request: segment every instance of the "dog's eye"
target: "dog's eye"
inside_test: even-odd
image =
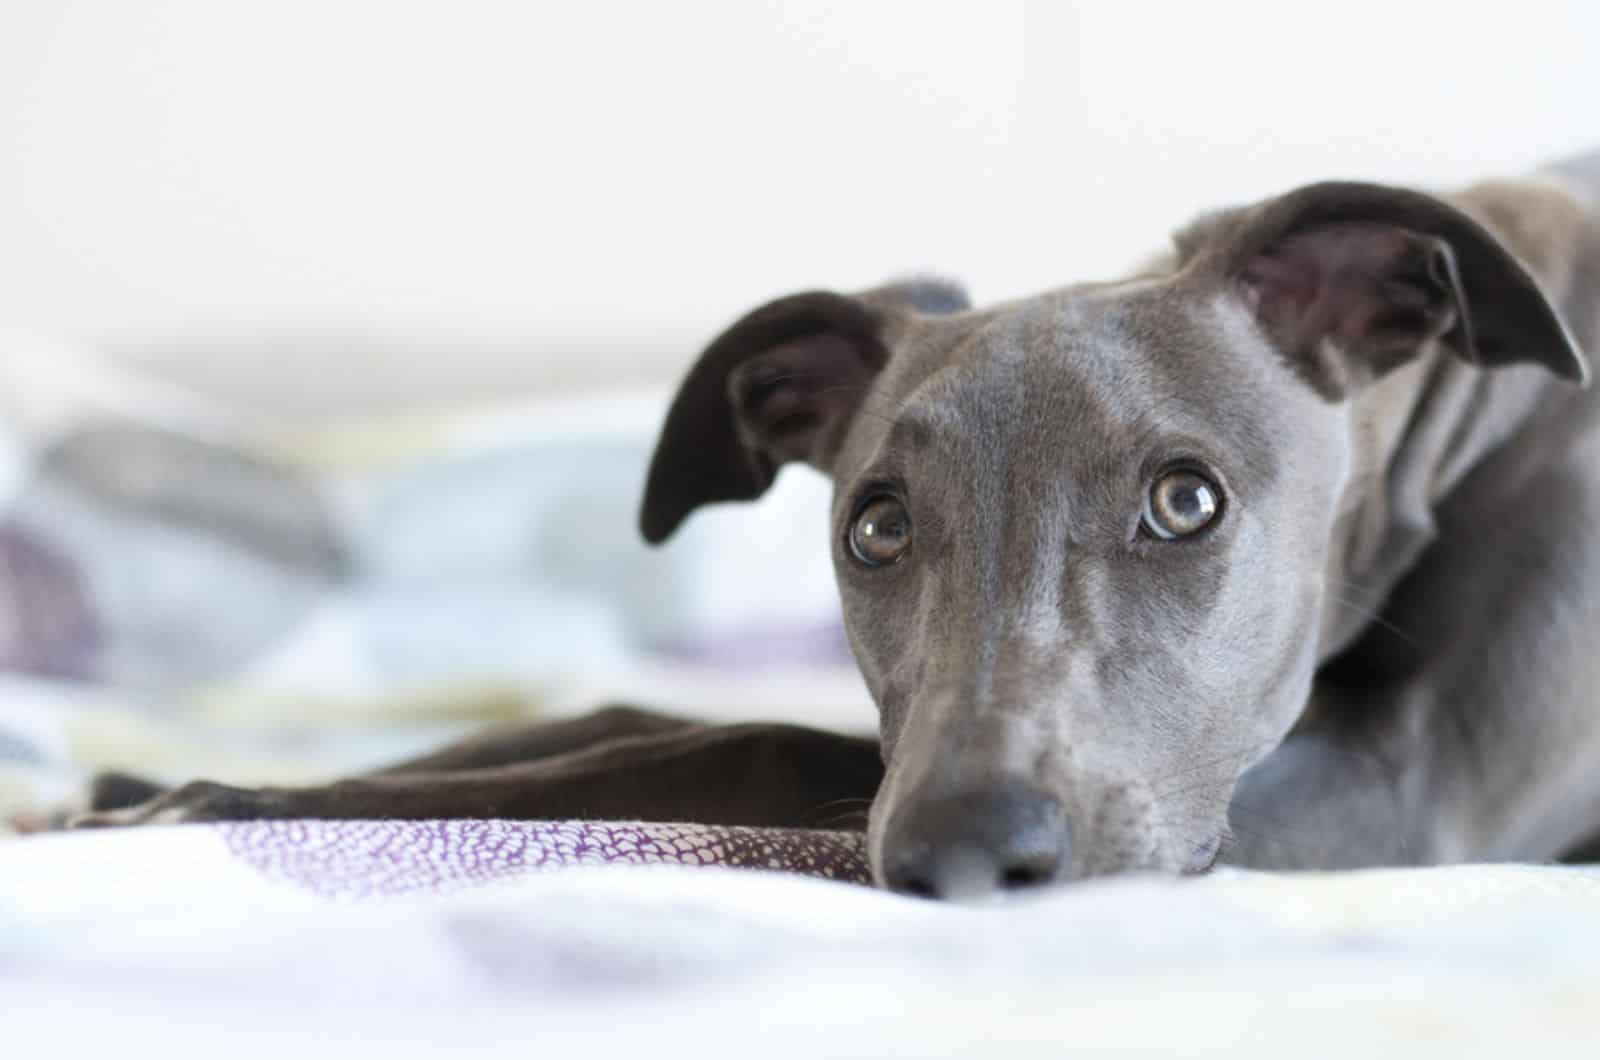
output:
[[[909,514],[900,500],[888,495],[879,495],[870,499],[859,508],[849,531],[849,545],[851,553],[858,562],[870,567],[882,567],[898,562],[910,548],[912,540],[912,528]]]
[[[1215,519],[1221,507],[1221,491],[1213,482],[1197,472],[1185,469],[1165,472],[1153,482],[1146,497],[1142,519],[1144,529],[1161,540],[1171,540],[1191,535],[1203,529]]]

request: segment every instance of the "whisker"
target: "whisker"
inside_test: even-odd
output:
[[[1329,598],[1359,616],[1392,633],[1412,647],[1418,647],[1418,641],[1403,629],[1382,616],[1377,610],[1347,599],[1335,592],[1329,591]]]
[[[856,810],[818,819],[813,827],[824,829],[838,829],[845,828],[856,831],[865,831],[869,819],[866,810]]]
[[[839,807],[840,808],[849,807],[864,810],[870,808],[873,800],[865,797],[845,797],[825,802],[812,808],[807,812],[807,816]]]
[[[1192,763],[1181,769],[1169,772],[1163,779],[1168,780],[1181,778],[1229,764],[1252,756],[1263,750],[1268,750],[1279,743],[1275,740],[1264,740],[1259,742],[1218,756],[1214,758]],[[1185,789],[1158,788],[1152,790],[1153,795],[1159,796],[1185,793]]]

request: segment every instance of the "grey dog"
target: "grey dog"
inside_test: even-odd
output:
[[[1600,153],[1521,180],[1483,183],[1448,197],[1364,183],[1324,183],[1198,219],[1141,274],[973,310],[954,286],[912,281],[854,295],[806,292],[761,306],[716,338],[690,372],[669,412],[649,475],[641,521],[646,539],[662,541],[699,505],[760,496],[786,461],[806,461],[833,476],[833,552],[850,643],[882,717],[877,741],[781,725],[708,726],[619,707],[571,722],[490,735],[384,772],[317,788],[242,789],[201,782],[160,794],[120,777],[102,782],[89,824],[275,816],[615,816],[801,826],[841,800],[860,799],[875,879],[899,891],[950,898],[1126,871],[1199,872],[1221,859],[1246,866],[1323,868],[1570,856],[1600,832],[1600,426],[1582,349],[1600,341]]]

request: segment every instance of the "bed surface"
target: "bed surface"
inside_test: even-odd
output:
[[[23,1056],[495,1056],[513,1042],[519,1056],[1340,1056],[1455,1056],[1557,1050],[1586,1056],[1600,1002],[1600,873],[1580,868],[1493,866],[1295,876],[1226,873],[1200,880],[1124,879],[974,909],[926,903],[802,873],[842,870],[850,843],[836,836],[727,833],[717,839],[799,873],[612,864],[551,868],[551,861],[611,858],[620,826],[498,824],[285,822],[61,834],[0,845],[0,989],[8,1054]],[[624,846],[706,852],[705,837],[652,825],[624,835]]]

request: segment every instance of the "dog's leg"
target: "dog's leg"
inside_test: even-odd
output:
[[[1440,540],[1394,593],[1390,605],[1362,643],[1318,680],[1318,722],[1288,741],[1242,779],[1230,812],[1236,839],[1229,861],[1252,866],[1320,868],[1475,860],[1549,860],[1560,856],[1600,830],[1600,652],[1600,540],[1592,531],[1600,512],[1600,492],[1585,485],[1592,473],[1581,467],[1555,467],[1512,490],[1492,479],[1480,484],[1502,504],[1460,503],[1443,512]]]
[[[429,772],[387,772],[316,787],[244,789],[206,782],[190,783],[133,808],[86,815],[75,823],[87,827],[265,818],[394,818],[633,819],[779,827],[860,827],[883,774],[876,741],[786,725],[748,724],[712,727],[691,725],[600,742],[594,746],[510,764]]]
[[[606,741],[683,731],[697,726],[692,721],[615,704],[576,718],[490,729],[437,751],[374,772],[372,776],[414,773],[432,773],[492,767],[547,758],[596,746]]]
[[[432,773],[491,767],[541,759],[590,747],[609,740],[676,731],[692,727],[691,721],[615,704],[577,718],[507,727],[496,727],[425,755],[374,771],[371,775],[396,775],[406,773]],[[91,813],[126,809],[151,801],[170,790],[164,785],[117,769],[96,774],[88,791],[87,810]]]
[[[1400,778],[1405,768],[1358,731],[1337,723],[1325,723],[1295,734],[1241,779],[1229,809],[1230,836],[1220,856],[1224,863],[1263,869],[1325,869],[1426,863],[1433,860],[1431,846],[1416,839],[1418,825],[1405,806]]]

